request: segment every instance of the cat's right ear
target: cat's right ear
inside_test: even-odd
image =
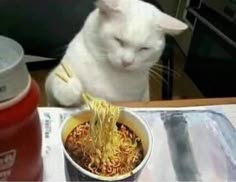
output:
[[[160,12],[159,11],[159,16],[158,29],[163,31],[165,33],[172,35],[177,35],[181,33],[188,28],[188,25],[181,21],[176,18],[173,17],[167,14]]]
[[[99,10],[101,15],[102,15],[107,18],[109,18],[115,16],[120,13],[120,10],[118,8],[118,1],[120,0],[97,0],[95,4],[96,4],[96,6]]]

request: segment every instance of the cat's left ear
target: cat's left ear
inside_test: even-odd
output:
[[[108,18],[109,18],[118,14],[119,12],[120,14],[120,10],[118,8],[118,4],[119,0],[97,0],[95,4],[96,4],[96,6],[99,10],[102,15]]]
[[[171,16],[161,12],[160,13],[158,25],[158,29],[160,29],[165,33],[172,35],[177,35],[179,34],[188,28],[187,24],[186,24],[183,22]]]

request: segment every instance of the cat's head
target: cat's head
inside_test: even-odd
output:
[[[160,57],[165,45],[165,34],[169,34],[173,35],[181,33],[183,30],[187,29],[187,25],[180,21],[162,12],[152,5],[139,0],[97,0],[97,7],[99,11],[99,27],[97,34],[101,46],[111,64],[117,68],[128,70],[137,70],[150,68]]]

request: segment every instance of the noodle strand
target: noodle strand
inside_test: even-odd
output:
[[[89,107],[92,114],[89,122],[84,123],[77,126],[69,135],[67,139],[67,148],[71,155],[76,158],[76,160],[81,166],[95,174],[106,176],[112,176],[126,173],[130,171],[136,167],[141,161],[143,157],[142,147],[140,144],[140,139],[124,125],[117,125],[120,115],[120,108],[116,106],[110,104],[104,100],[94,97],[87,93],[83,93],[82,97],[85,102]]]

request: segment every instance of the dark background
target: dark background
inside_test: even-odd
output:
[[[0,0],[0,34],[14,39],[20,43],[23,47],[26,54],[37,55],[49,57],[61,57],[65,50],[67,45],[70,41],[81,28],[85,19],[91,10],[92,11],[94,8],[94,0]]]
[[[79,31],[83,25],[84,22],[89,13],[95,8],[94,4],[95,0],[0,0],[0,34],[11,38],[15,40],[21,44],[25,50],[25,54],[35,55],[48,57],[59,58],[63,55],[67,45],[71,40]],[[145,0],[148,2],[158,5],[156,0]]]

